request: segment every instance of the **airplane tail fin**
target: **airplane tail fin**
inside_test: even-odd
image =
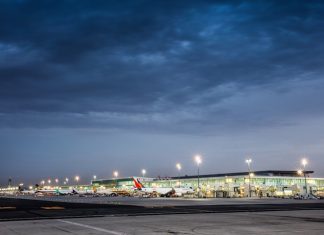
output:
[[[73,187],[72,192],[72,194],[78,194],[78,193]]]
[[[145,187],[143,185],[137,178],[133,177],[134,184],[137,189],[140,190]]]

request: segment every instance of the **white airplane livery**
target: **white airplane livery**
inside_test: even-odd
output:
[[[21,193],[27,195],[25,194],[34,195],[70,195],[74,194],[73,190],[65,189],[39,189],[35,190],[22,190]]]
[[[141,192],[148,194],[152,194],[155,193],[160,195],[161,196],[170,196],[175,193],[173,189],[174,188],[158,188],[160,187],[152,188],[148,188],[144,187],[144,186],[137,178],[133,177],[134,184],[135,188]]]
[[[176,195],[178,196],[182,196],[186,194],[194,194],[195,192],[191,187],[187,188],[189,187],[181,187],[177,188],[174,188],[175,192]]]
[[[70,195],[74,194],[73,190],[71,189],[72,190],[66,189],[38,189],[40,190],[36,190],[35,193],[36,194],[54,195]]]
[[[79,189],[81,190],[75,189],[71,190],[73,191],[73,194],[84,195],[84,196],[89,195],[94,195],[95,193],[93,189],[81,189],[83,190]]]
[[[105,196],[117,196],[117,193],[116,193],[109,189],[100,188],[96,189],[74,189],[76,188],[70,189],[60,189],[56,188],[58,189],[48,189],[28,190],[22,190],[21,193],[27,195],[25,194],[37,195],[35,196],[52,195],[73,195],[88,196],[92,195]]]
[[[164,188],[155,187],[157,188],[147,188],[140,182],[138,178],[133,177],[134,184],[136,189],[144,193],[145,193],[149,194],[156,193],[162,196],[170,196],[174,195],[178,196],[182,196],[186,194],[193,194],[194,192],[195,191],[191,188],[183,188],[185,187],[174,188],[170,187]]]
[[[97,188],[95,191],[96,194],[100,196],[117,196],[117,193],[116,193],[109,189],[101,188]]]

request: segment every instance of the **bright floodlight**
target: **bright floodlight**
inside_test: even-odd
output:
[[[246,163],[249,164],[252,162],[252,159],[246,159]]]
[[[51,180],[49,179],[48,178],[48,183],[51,184]]]
[[[143,177],[146,173],[146,170],[144,169],[142,169],[142,171]]]
[[[75,181],[77,181],[77,183],[80,179],[80,177],[79,176],[75,176]]]
[[[301,160],[301,162],[304,168],[305,168],[305,167],[308,163],[307,158],[306,160],[305,158]]]
[[[116,179],[118,176],[118,171],[114,171],[114,172],[113,174]]]
[[[249,175],[250,177],[254,177],[256,175],[254,173],[250,173]]]
[[[60,181],[56,178],[55,181],[57,183]]]
[[[95,175],[93,175],[93,179],[96,180],[97,176]]]
[[[29,190],[32,190],[33,188],[33,186],[29,186]]]
[[[303,173],[303,171],[299,169],[297,172],[298,175],[302,175]]]
[[[67,178],[65,178],[65,181],[68,182],[70,180]]]
[[[45,180],[42,180],[41,183],[43,186],[45,184]]]
[[[180,171],[182,168],[180,163],[177,163],[176,166],[176,168]]]
[[[200,155],[196,155],[195,158],[196,163],[199,165],[201,164],[202,160],[201,161],[201,156]]]

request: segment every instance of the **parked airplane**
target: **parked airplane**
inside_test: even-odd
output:
[[[81,190],[73,189],[73,194],[79,194],[77,195],[82,196],[95,195],[95,193],[93,189],[83,189]]]
[[[181,187],[177,187],[179,188],[174,188],[175,192],[175,195],[178,196],[182,196],[188,194],[194,194],[195,192],[191,187],[187,188]]]
[[[145,193],[151,194],[156,193],[162,196],[172,196],[170,195],[182,196],[186,194],[193,194],[196,192],[190,187],[185,187],[171,188],[173,187],[167,188],[158,188],[160,187],[152,188],[146,188],[139,180],[139,179],[133,177],[134,184],[137,190],[138,190]]]
[[[23,190],[19,192],[22,194],[25,195],[34,195],[36,191],[34,190]]]
[[[144,186],[139,180],[139,179],[133,177],[134,184],[136,189],[145,194],[157,194],[161,196],[166,196],[166,197],[170,196],[175,193],[175,191],[174,189],[170,187],[171,188],[158,188],[160,187],[152,188],[148,188],[144,187]]]
[[[70,195],[75,194],[73,190],[67,189],[41,189],[34,191],[34,194],[37,195]]]
[[[59,189],[55,192],[59,195],[71,195],[75,194],[73,191],[73,189]]]
[[[98,189],[94,190],[95,194],[101,196],[118,196],[116,195],[118,194],[110,189],[100,188],[96,188]]]

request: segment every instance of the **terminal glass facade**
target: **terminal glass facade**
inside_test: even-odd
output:
[[[305,178],[300,176],[268,176],[273,174],[263,175],[259,176],[256,172],[252,178],[239,172],[238,175],[232,174],[222,176],[209,175],[201,176],[200,179],[200,191],[204,197],[247,197],[250,191],[251,196],[273,197],[272,196],[282,197],[305,193],[307,184],[307,191],[315,195],[324,195],[324,178],[315,178],[307,177],[305,182]],[[186,177],[177,177],[165,179],[158,179],[137,177],[143,184],[146,187],[154,188],[159,187],[190,187],[197,191],[198,185],[198,176],[188,176]],[[109,188],[114,188],[130,190],[134,188],[133,179],[131,178],[122,178],[124,179],[97,180],[92,182],[93,187],[98,187],[103,186]]]

